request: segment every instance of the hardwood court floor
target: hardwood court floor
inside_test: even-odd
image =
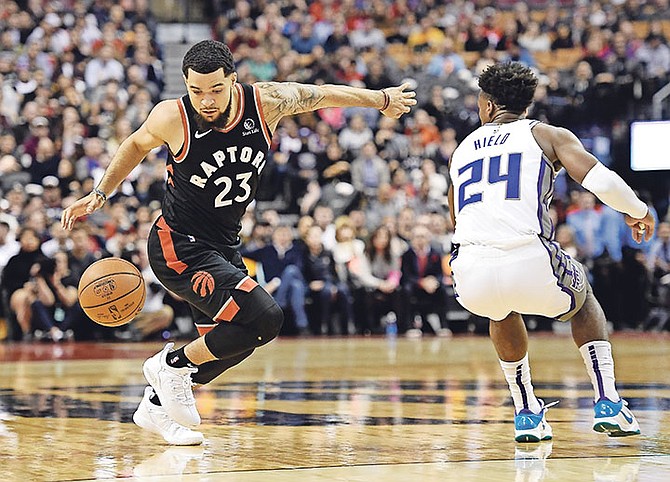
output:
[[[643,436],[614,439],[591,431],[591,389],[578,352],[569,337],[532,335],[530,355],[537,394],[548,401],[561,400],[547,415],[554,429],[554,442],[518,445],[513,441],[512,406],[492,347],[487,337],[426,338],[418,340],[376,338],[276,340],[196,395],[206,441],[202,447],[171,447],[135,426],[130,420],[146,384],[140,371],[143,360],[162,348],[157,344],[0,344],[0,481],[79,481],[111,479],[146,481],[461,481],[668,481],[670,472],[670,336],[625,334],[613,337],[619,387],[639,419]]]

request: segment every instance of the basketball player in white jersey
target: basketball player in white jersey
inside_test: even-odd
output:
[[[518,63],[492,65],[480,75],[478,107],[482,126],[468,136],[454,152],[449,169],[452,185],[449,191],[452,220],[455,224],[454,249],[451,262],[457,299],[469,311],[490,319],[490,333],[515,404],[515,441],[535,442],[552,439],[552,431],[545,419],[546,406],[533,392],[527,351],[528,340],[522,314],[536,314],[571,322],[573,339],[579,348],[595,391],[593,430],[615,436],[639,435],[639,425],[615,387],[614,367],[604,314],[586,278],[583,268],[553,241],[553,226],[548,213],[555,175],[562,167],[574,179],[609,206],[623,213],[636,241],[651,239],[656,223],[647,207],[624,181],[585,150],[576,136],[569,131],[524,118],[537,86],[537,79],[529,69]]]

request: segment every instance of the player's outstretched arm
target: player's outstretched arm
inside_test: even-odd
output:
[[[416,105],[415,92],[409,89],[409,84],[378,90],[374,90],[338,85],[314,85],[289,82],[261,82],[254,84],[259,90],[261,95],[261,103],[266,121],[271,130],[275,129],[282,117],[329,107],[363,107],[376,108],[388,117],[397,118],[410,111],[411,106]]]
[[[655,230],[655,220],[647,205],[638,198],[633,191],[619,175],[606,167],[585,149],[577,137],[567,129],[538,124],[533,130],[534,135],[545,153],[551,160],[560,162],[572,178],[598,197],[603,202],[614,209],[624,214],[626,222],[631,229],[631,234],[634,240],[639,243],[643,239],[650,240]]]
[[[628,214],[624,214],[625,223],[631,228],[631,237],[639,244],[642,240],[649,241],[654,234],[656,221],[649,208],[645,217],[641,219],[634,218]]]
[[[61,219],[61,223],[64,229],[71,230],[78,217],[92,213],[103,206],[107,198],[151,150],[166,143],[169,139],[170,131],[169,126],[180,125],[179,112],[175,100],[160,102],[153,108],[145,122],[138,129],[122,142],[104,174],[100,183],[92,192],[78,200],[64,210]]]

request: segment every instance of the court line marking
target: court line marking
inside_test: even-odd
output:
[[[515,458],[493,458],[495,459],[477,460],[464,460],[437,462],[417,462],[361,464],[341,465],[334,465],[295,467],[282,467],[270,469],[244,469],[224,471],[206,471],[194,473],[183,473],[174,475],[199,477],[200,476],[234,474],[274,472],[304,471],[326,469],[371,467],[389,467],[412,466],[423,465],[427,466],[431,465],[433,466],[455,464],[478,464],[492,462],[512,462],[516,460]],[[542,460],[578,460],[617,459],[629,459],[659,457],[670,458],[670,454],[641,454],[639,455],[619,455],[575,456],[549,457]],[[86,482],[97,480],[88,478],[78,479],[62,479],[54,482]],[[127,479],[127,477],[118,477],[105,480],[122,480]],[[155,477],[161,479],[172,475],[156,475]],[[142,476],[143,480],[153,478],[150,476]]]

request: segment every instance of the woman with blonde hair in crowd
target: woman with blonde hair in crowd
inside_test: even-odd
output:
[[[360,313],[364,303],[364,293],[362,279],[365,275],[367,262],[365,256],[365,242],[355,237],[355,227],[347,215],[338,217],[335,221],[335,244],[332,250],[336,270],[341,286],[348,288],[349,293],[346,294],[349,305],[354,307],[354,322],[357,326],[361,326],[364,313]],[[348,327],[348,331],[353,333],[354,327]]]

